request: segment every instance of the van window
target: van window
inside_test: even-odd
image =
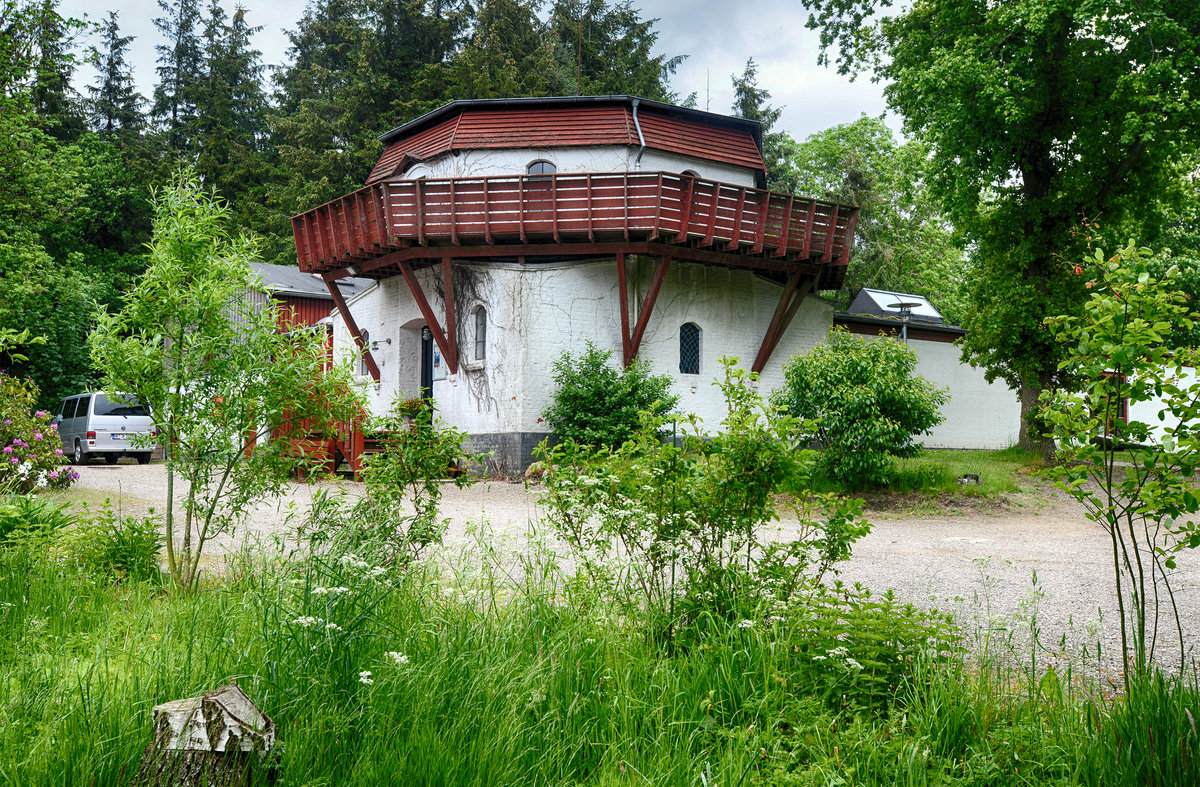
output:
[[[98,416],[148,416],[147,409],[131,397],[127,398],[119,394],[115,401],[103,394],[97,394],[95,398],[94,413]]]
[[[64,418],[73,418],[79,415],[80,405],[85,400],[78,398],[67,400],[64,414]]]

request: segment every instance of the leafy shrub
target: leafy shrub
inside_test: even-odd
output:
[[[23,492],[47,488],[64,488],[79,477],[77,473],[66,465],[56,425],[52,424],[50,413],[32,410],[38,397],[38,387],[30,380],[19,379],[0,371],[0,490]]]
[[[68,513],[69,506],[65,504],[57,504],[29,495],[9,495],[0,497],[0,545],[31,539],[52,538],[57,533],[76,523],[76,518]]]
[[[429,403],[414,409],[410,400],[397,400],[392,413],[371,423],[371,428],[380,443],[381,451],[368,457],[362,475],[367,494],[351,505],[345,499],[322,495],[317,498],[306,525],[310,539],[317,542],[332,541],[345,549],[361,544],[376,547],[384,552],[388,561],[405,564],[417,559],[426,547],[440,542],[447,522],[438,515],[443,482],[449,475],[456,486],[462,487],[473,483],[471,477],[459,469],[468,458],[463,449],[466,433],[442,423]]]
[[[547,424],[559,438],[581,445],[617,447],[634,436],[640,427],[640,414],[644,412],[660,417],[672,412],[679,397],[670,393],[671,379],[665,375],[653,375],[648,362],[639,360],[620,370],[611,361],[612,351],[601,350],[590,342],[579,358],[565,352],[554,365],[552,402],[544,415]]]
[[[860,487],[885,484],[891,457],[913,456],[921,447],[912,438],[927,432],[943,420],[937,409],[948,400],[948,393],[913,373],[918,358],[905,344],[883,338],[871,340],[855,336],[841,328],[834,328],[826,339],[807,353],[794,356],[784,365],[785,385],[774,394],[774,401],[798,418],[808,419],[809,431],[823,446],[821,469],[845,484]]]
[[[758,606],[763,588],[769,583],[780,598],[792,594],[849,555],[849,544],[870,529],[859,518],[861,501],[846,502],[832,495],[804,497],[797,513],[801,531],[791,544],[769,545],[761,538],[761,526],[778,518],[774,493],[802,470],[793,446],[797,422],[763,401],[752,385],[758,378],[724,358],[725,376],[721,384],[728,412],[717,435],[702,434],[697,418],[685,417],[682,439],[667,443],[658,438],[663,418],[644,415],[641,427],[622,446],[593,448],[569,441],[538,450],[553,471],[547,474],[546,518],[571,549],[578,568],[632,614],[649,610],[659,631],[674,632],[679,624],[703,627],[744,617],[747,605]]]
[[[84,568],[119,579],[127,577],[136,581],[160,576],[160,555],[163,545],[161,522],[153,514],[143,517],[119,514],[107,499],[101,509],[80,523],[78,527],[61,533],[56,546],[61,555],[73,559]]]

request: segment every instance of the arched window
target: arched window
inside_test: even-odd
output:
[[[534,175],[550,175],[556,173],[556,167],[552,162],[545,160],[535,160],[528,164],[526,170],[527,174]]]
[[[686,323],[680,326],[680,341],[679,370],[681,374],[700,374],[700,343],[701,329],[695,323]]]
[[[485,307],[479,306],[474,313],[474,360],[484,360],[486,356],[486,347],[487,313]]]
[[[687,175],[693,177],[701,177],[697,171],[689,169],[685,169],[682,174]]]
[[[363,329],[361,332],[362,344],[358,362],[358,374],[362,376],[370,375],[370,371],[367,362],[366,357],[369,350],[371,341],[369,331]],[[357,350],[359,345],[355,345]]]

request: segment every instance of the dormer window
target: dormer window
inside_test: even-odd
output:
[[[527,164],[526,172],[530,175],[551,175],[556,173],[557,169],[555,165],[551,162],[546,160],[536,160]]]

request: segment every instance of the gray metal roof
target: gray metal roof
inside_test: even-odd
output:
[[[319,275],[302,272],[297,267],[260,263],[250,263],[253,273],[260,278],[264,286],[273,293],[333,301],[324,281]],[[348,277],[335,281],[344,297],[350,298],[374,283],[371,279]]]
[[[901,317],[901,310],[894,304],[903,303],[912,304],[910,321],[934,324],[943,324],[944,320],[941,314],[925,297],[913,294],[862,288],[845,312],[850,315],[862,315],[897,318]]]

